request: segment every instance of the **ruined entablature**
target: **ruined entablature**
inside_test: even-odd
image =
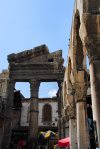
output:
[[[49,53],[48,47],[46,45],[42,45],[37,47],[36,47],[30,50],[28,50],[18,53],[17,54],[13,53],[9,55],[8,56],[8,61],[11,65],[12,64],[16,63],[16,65],[20,63],[21,64],[41,64],[39,63],[43,64],[41,63],[45,64],[50,63],[48,64],[53,63],[60,63],[58,64],[63,65],[64,61],[64,59],[62,57],[62,50],[59,50],[55,52],[51,53]]]
[[[33,49],[24,51],[16,54],[12,54],[8,55],[9,69],[10,73],[10,77],[14,79],[16,79],[16,81],[28,81],[34,77],[34,79],[39,79],[43,81],[57,81],[57,79],[62,78],[63,78],[65,69],[64,65],[63,67],[64,59],[62,57],[62,50],[59,50],[52,53],[49,53],[49,51],[46,45],[42,45],[37,47],[36,47]]]
[[[47,54],[49,54],[49,51],[47,46],[46,45],[43,45],[36,47],[32,49],[28,50],[18,53],[17,54],[13,53],[9,55],[8,56],[8,62],[11,63],[11,62],[20,63],[24,61],[26,61],[35,57],[41,56]]]

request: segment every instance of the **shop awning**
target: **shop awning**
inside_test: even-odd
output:
[[[39,133],[42,138],[46,139],[50,137],[59,137],[57,136],[59,135],[54,132],[50,130],[46,131],[48,132],[42,132],[42,131]]]
[[[70,147],[70,137],[66,138],[63,139],[59,140],[58,141],[58,146],[63,147]]]

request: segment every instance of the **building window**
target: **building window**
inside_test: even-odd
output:
[[[43,121],[52,121],[52,119],[51,110],[52,110],[50,105],[49,104],[45,104],[47,105],[44,105],[43,110]]]

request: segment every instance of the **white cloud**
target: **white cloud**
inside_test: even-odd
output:
[[[54,89],[49,92],[49,96],[52,98],[54,96],[56,96],[57,91]]]

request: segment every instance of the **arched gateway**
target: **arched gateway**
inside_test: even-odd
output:
[[[13,98],[14,100],[13,94],[14,90],[14,86],[16,82],[29,82],[30,84],[30,90],[31,94],[30,101],[30,119],[29,124],[28,137],[29,141],[33,141],[33,145],[35,144],[36,148],[35,146],[36,149],[38,145],[37,143],[38,137],[38,94],[39,86],[41,82],[58,82],[59,87],[61,90],[61,84],[63,80],[64,73],[64,69],[63,64],[64,60],[62,57],[62,50],[59,50],[55,52],[51,53],[49,53],[49,51],[46,45],[42,45],[37,47],[36,47],[33,49],[21,52],[17,54],[12,54],[8,55],[9,69],[9,81],[7,89],[7,99],[6,112],[4,126],[4,131],[2,141],[3,139],[2,148],[3,149],[4,149],[8,147],[9,146],[9,142],[11,130],[11,126],[13,114]],[[58,105],[58,112],[61,105],[61,101],[59,98]],[[60,117],[61,113],[59,111],[58,114]]]

